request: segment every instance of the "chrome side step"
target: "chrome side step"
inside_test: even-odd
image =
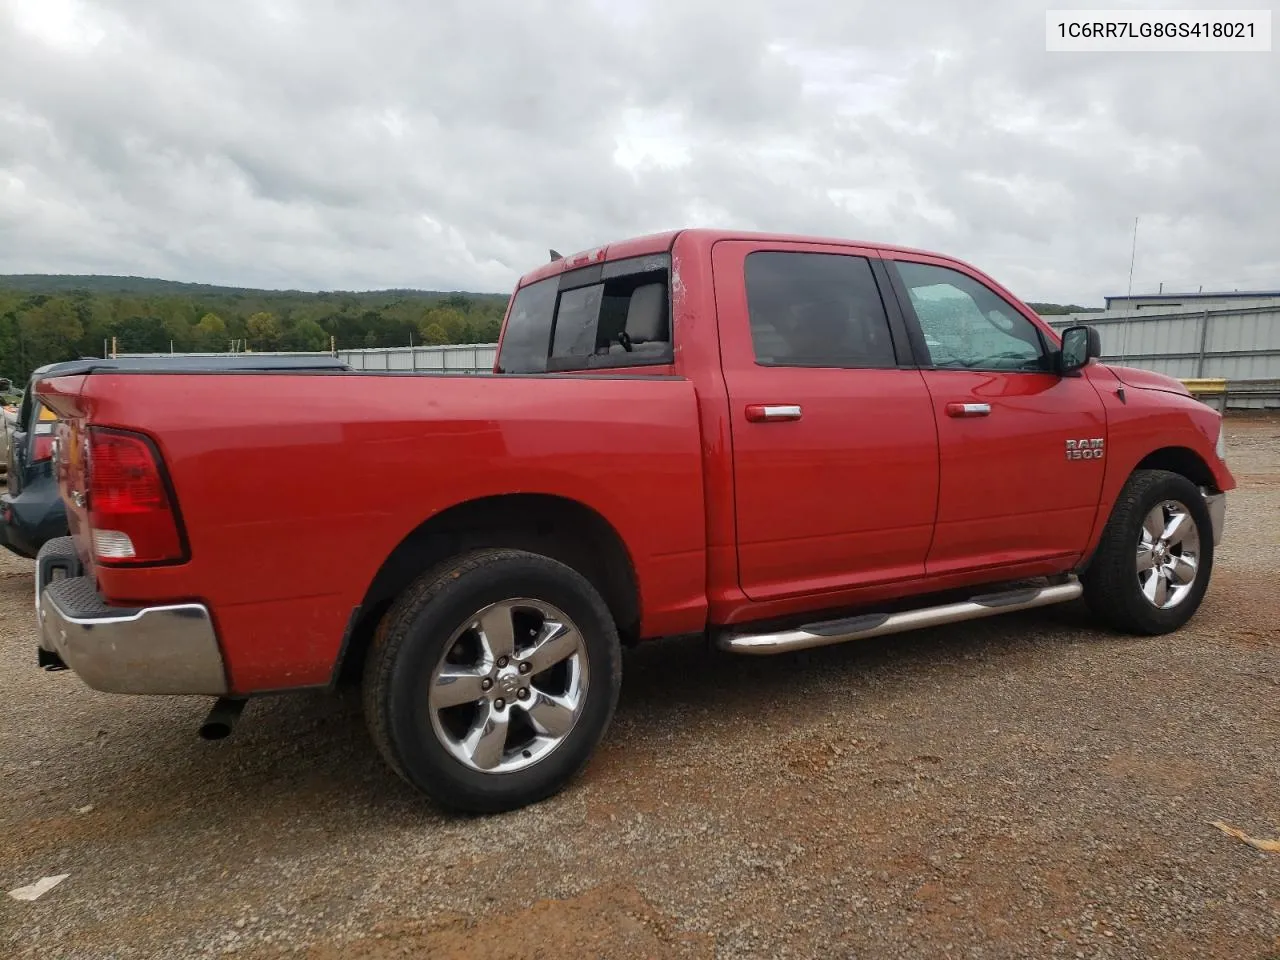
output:
[[[727,652],[754,655],[765,655],[795,651],[975,619],[1066,602],[1079,597],[1084,591],[1077,578],[1071,577],[1066,582],[1040,587],[1027,587],[974,597],[966,601],[890,614],[872,613],[849,618],[806,625],[795,629],[766,633],[726,630],[717,635],[716,646]]]

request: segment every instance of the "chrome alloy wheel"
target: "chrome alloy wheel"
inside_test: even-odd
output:
[[[487,773],[510,773],[536,764],[559,746],[574,728],[585,705],[589,674],[586,644],[577,626],[561,611],[543,600],[511,599],[490,605],[474,614],[454,633],[432,675],[428,695],[432,727],[442,746],[457,760],[472,770]]]
[[[1166,500],[1154,506],[1144,519],[1137,549],[1137,576],[1142,593],[1151,604],[1160,609],[1170,609],[1181,603],[1191,591],[1197,575],[1201,555],[1199,532],[1193,516],[1185,505],[1175,500]]]

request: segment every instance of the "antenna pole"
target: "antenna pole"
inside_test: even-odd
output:
[[[1135,216],[1132,250],[1131,251],[1131,262],[1129,274],[1129,279],[1128,296],[1132,296],[1132,287],[1134,267],[1136,256],[1136,243],[1139,218]]]

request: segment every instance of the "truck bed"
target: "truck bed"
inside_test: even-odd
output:
[[[641,631],[652,636],[702,629],[706,607],[702,450],[693,384],[679,377],[578,376],[498,377],[310,371],[245,372],[143,371],[94,366],[42,383],[40,393],[66,422],[70,441],[84,424],[123,425],[152,437],[168,470],[189,548],[189,563],[129,569],[87,565],[105,599],[120,606],[200,600],[216,610],[233,690],[327,683],[349,623],[385,560],[425,521],[464,504],[513,496],[561,498],[583,504],[609,524],[627,547],[641,598]],[[71,525],[82,558],[89,562],[83,509],[70,505]]]

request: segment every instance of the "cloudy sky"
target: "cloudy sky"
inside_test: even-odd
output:
[[[0,0],[0,271],[133,274],[212,283],[313,289],[399,287],[505,290],[553,246],[566,253],[630,235],[686,225],[713,225],[873,239],[943,250],[978,264],[1027,299],[1094,302],[1127,286],[1133,217],[1140,214],[1135,288],[1280,288],[1280,54],[1050,54],[1045,52],[1045,2],[928,0],[169,0]]]

